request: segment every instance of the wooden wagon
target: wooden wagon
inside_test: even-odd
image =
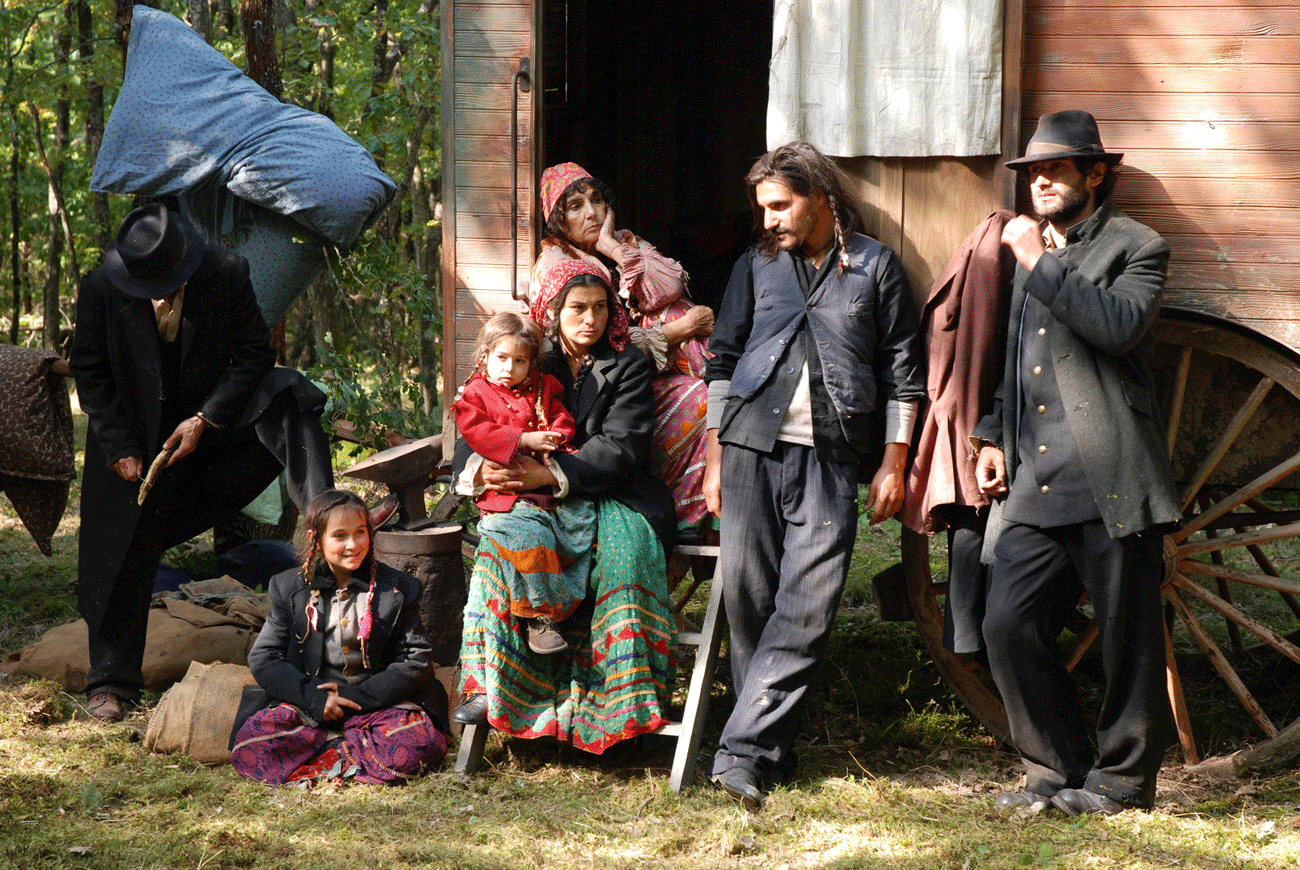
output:
[[[1259,701],[1254,683],[1300,663],[1300,511],[1295,496],[1300,457],[1300,177],[1300,4],[1293,0],[1154,0],[1101,4],[1087,0],[1006,0],[1005,11],[1002,157],[843,159],[869,232],[900,253],[914,287],[924,291],[969,230],[993,209],[1025,202],[1001,160],[1020,153],[1040,113],[1082,107],[1096,114],[1108,149],[1126,153],[1116,199],[1122,209],[1163,234],[1173,250],[1156,362],[1170,452],[1187,520],[1166,542],[1165,592],[1170,636],[1169,680],[1186,761],[1200,758],[1172,649],[1199,649],[1259,730],[1250,737],[1265,754],[1289,744],[1299,708],[1285,697]],[[465,375],[474,337],[483,319],[513,302],[527,278],[540,235],[535,192],[542,167],[572,159],[608,181],[622,197],[618,219],[685,263],[698,301],[715,304],[749,227],[742,175],[762,151],[773,6],[763,0],[621,4],[581,0],[451,0],[443,4],[445,370],[450,391]],[[982,675],[942,648],[940,606],[945,587],[931,581],[927,539],[905,531],[901,550],[914,617],[948,685],[993,732],[1007,735],[1002,706]],[[1079,625],[1069,661],[1081,660],[1092,632]]]

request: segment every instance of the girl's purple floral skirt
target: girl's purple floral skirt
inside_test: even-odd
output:
[[[424,710],[393,707],[347,717],[341,730],[313,727],[305,723],[296,707],[282,703],[255,713],[239,729],[232,752],[232,764],[241,775],[270,784],[300,783],[306,785],[320,781],[342,781],[350,779],[366,783],[399,784],[439,764],[446,752],[447,741]]]

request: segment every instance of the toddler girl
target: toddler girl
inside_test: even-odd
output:
[[[562,402],[563,388],[555,377],[541,373],[537,366],[542,339],[539,327],[526,316],[506,311],[492,316],[479,333],[477,352],[478,364],[453,405],[458,431],[472,451],[487,460],[508,467],[527,454],[557,470],[549,456],[554,449],[571,452],[576,430],[574,419]],[[479,532],[511,528],[512,540],[527,539],[542,552],[554,551],[555,558],[539,562],[527,590],[518,585],[510,607],[525,629],[530,650],[546,656],[569,649],[556,625],[572,613],[585,597],[595,528],[595,512],[592,503],[583,499],[559,499],[551,487],[526,491],[476,490],[475,503],[480,509]]]
[[[536,366],[541,347],[541,331],[531,319],[514,312],[501,312],[490,318],[478,334],[477,365],[453,405],[457,428],[471,450],[484,458],[508,467],[521,455],[529,455],[548,463],[551,450],[569,449],[575,434],[574,420],[562,402],[563,389],[556,378],[541,373]],[[558,502],[549,489],[524,492],[482,491],[474,500],[482,512],[509,511],[519,497],[527,499],[545,510],[553,510]]]

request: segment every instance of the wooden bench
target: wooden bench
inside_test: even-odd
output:
[[[678,647],[694,647],[695,653],[687,695],[679,720],[667,723],[652,733],[677,739],[669,783],[671,788],[679,793],[693,782],[711,695],[712,684],[726,623],[722,601],[722,583],[714,581],[710,586],[704,619],[699,631],[678,632]],[[465,781],[476,772],[481,762],[490,726],[485,723],[464,726],[454,770],[458,779]],[[717,558],[719,551],[717,545],[680,545],[674,551],[675,556]],[[693,579],[692,583],[678,599],[674,609],[680,612],[701,583]]]

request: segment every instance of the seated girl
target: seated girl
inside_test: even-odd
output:
[[[348,491],[327,490],[312,499],[303,516],[306,539],[303,566],[273,576],[269,586],[272,610],[247,659],[258,686],[246,688],[232,733],[232,764],[243,776],[269,783],[357,780],[372,783],[400,783],[439,763],[446,752],[446,737],[426,710],[415,702],[430,669],[430,648],[419,622],[420,585],[416,579],[376,562],[371,546],[371,521],[363,500]]]

